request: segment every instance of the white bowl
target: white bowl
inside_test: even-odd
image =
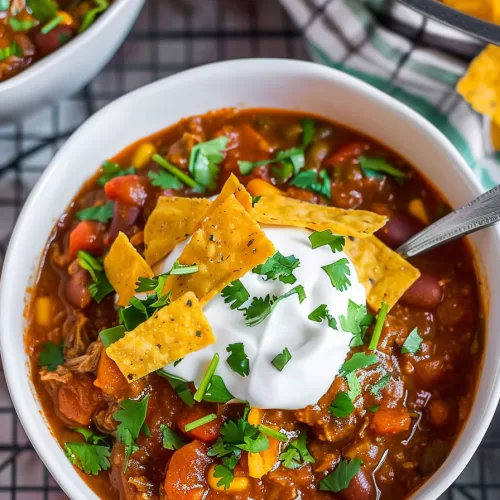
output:
[[[42,415],[29,378],[24,343],[26,289],[31,284],[42,252],[54,225],[82,184],[103,161],[138,139],[177,122],[180,118],[220,108],[235,106],[294,109],[324,116],[374,137],[405,157],[437,185],[455,208],[481,193],[481,188],[464,161],[444,136],[414,111],[370,86],[343,73],[312,63],[284,60],[248,59],[204,66],[165,79],[133,92],[102,109],[79,128],[60,150],[33,190],[18,220],[5,260],[0,298],[0,339],[5,373],[13,401],[20,419],[32,443],[52,474],[70,498],[85,500],[97,498],[84,483],[70,464],[50,432]],[[483,293],[489,300],[487,321],[488,335],[482,376],[473,410],[465,428],[448,459],[436,474],[414,495],[414,499],[436,499],[460,474],[478,446],[493,416],[500,394],[500,335],[495,335],[500,319],[500,294],[498,249],[500,245],[500,231],[492,227],[471,237],[478,259]]]
[[[140,12],[145,0],[117,0],[89,29],[53,53],[37,62],[16,76],[0,83],[0,123],[17,120],[45,105],[60,99],[79,90],[85,85],[101,70],[114,54],[123,41]]]

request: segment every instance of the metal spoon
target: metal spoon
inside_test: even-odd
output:
[[[411,238],[396,250],[403,258],[413,257],[461,237],[487,227],[491,226],[500,221],[500,184],[494,188],[481,195],[468,204],[456,210],[432,224]]]

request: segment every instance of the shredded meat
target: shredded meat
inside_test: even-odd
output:
[[[68,319],[64,325],[64,331],[70,329],[69,333],[65,333],[64,357],[68,360],[82,356],[86,351],[89,344],[88,325],[89,322],[87,317],[78,311],[76,314],[76,320]]]
[[[168,152],[167,159],[172,163],[183,169],[187,169],[188,165],[189,157],[191,151],[194,146],[202,141],[201,136],[187,132],[184,132],[182,137],[177,141],[170,147]]]
[[[116,429],[118,425],[117,421],[113,418],[113,414],[119,409],[119,403],[113,400],[108,406],[108,407],[101,410],[96,413],[93,418],[94,423],[99,430],[104,433],[113,433]]]
[[[50,395],[54,398],[55,397],[60,386],[65,384],[71,381],[73,377],[72,373],[68,369],[61,365],[59,365],[55,371],[48,371],[47,368],[42,368],[40,371],[40,379],[43,383],[45,388]]]
[[[104,346],[100,340],[91,343],[88,348],[85,354],[65,361],[64,366],[69,370],[76,373],[86,373],[90,372],[94,373],[96,372],[100,357]]]

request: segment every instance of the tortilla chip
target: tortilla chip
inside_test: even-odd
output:
[[[459,82],[457,86],[457,90],[464,98],[477,112],[487,115],[496,123],[500,125],[500,47],[488,45],[474,60],[469,67],[465,75]]]
[[[192,238],[177,260],[182,264],[197,264],[199,268],[198,272],[188,275],[171,276],[167,279],[164,290],[170,290],[174,300],[188,291],[193,291],[199,299],[201,304],[205,304],[231,282],[243,276],[257,265],[262,263],[275,253],[275,248],[257,223],[245,210],[232,194],[204,219],[201,226],[194,234]]]
[[[390,310],[404,293],[416,280],[420,275],[419,270],[414,267],[374,236],[362,239],[354,238],[346,238],[344,250],[352,262],[356,270],[359,280],[365,288],[369,306],[375,311],[379,310],[382,302],[387,303]]]
[[[347,210],[317,205],[282,196],[263,196],[254,207],[254,217],[259,223],[284,226],[303,227],[318,231],[329,229],[335,234],[362,238],[366,238],[385,225],[387,218],[371,212],[359,210]]]
[[[213,213],[215,209],[219,207],[228,197],[234,194],[236,198],[247,211],[251,213],[252,207],[252,199],[249,193],[234,174],[231,174],[227,181],[225,183],[220,193],[207,210],[205,214],[205,217]]]
[[[498,15],[498,0],[441,0],[448,6],[471,16],[479,18],[490,22],[497,23],[499,22]]]
[[[155,264],[171,252],[177,244],[183,241],[192,235],[199,226],[211,204],[210,200],[203,198],[160,197],[155,208],[148,219],[144,231],[145,255],[146,261],[151,265]]]
[[[140,277],[152,278],[155,275],[150,267],[130,242],[125,234],[124,235],[121,231],[112,245],[109,252],[104,260],[104,268],[106,276],[118,295],[117,305],[122,306],[126,306],[131,298],[135,295],[136,283]]]
[[[153,316],[106,349],[106,353],[118,366],[121,372],[130,383],[187,355],[215,343],[215,338],[198,300],[193,292],[189,292],[170,304],[156,312]]]

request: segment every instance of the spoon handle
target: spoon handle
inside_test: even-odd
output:
[[[425,252],[483,228],[488,227],[500,221],[500,184],[494,188],[481,195],[468,204],[458,209],[439,220],[414,236],[396,250],[404,258],[412,257]]]

